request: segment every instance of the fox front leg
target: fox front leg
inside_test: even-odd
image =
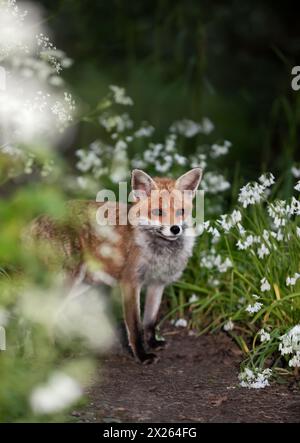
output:
[[[156,349],[163,348],[166,344],[165,340],[156,338],[156,326],[158,313],[160,306],[163,293],[165,287],[161,285],[150,285],[147,289],[145,306],[143,323],[144,323],[145,338],[147,343],[151,348]]]
[[[156,355],[151,353],[147,353],[144,346],[144,337],[143,330],[140,318],[140,286],[127,283],[123,283],[121,286],[123,306],[124,318],[128,336],[129,344],[131,348],[136,359],[140,362],[144,364],[148,364],[153,363],[157,359]]]

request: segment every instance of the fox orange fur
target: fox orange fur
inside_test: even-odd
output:
[[[43,215],[34,220],[30,229],[30,235],[37,243],[41,242],[45,258],[49,263],[59,260],[71,283],[81,280],[91,284],[106,283],[111,284],[118,283],[121,289],[124,317],[129,343],[135,358],[142,363],[150,363],[156,360],[156,355],[148,350],[164,346],[164,341],[156,339],[155,328],[161,300],[165,286],[178,279],[186,266],[188,259],[192,254],[194,238],[191,222],[192,198],[201,181],[202,173],[201,168],[194,168],[176,180],[165,178],[152,178],[142,170],[132,170],[132,190],[136,200],[129,209],[144,215],[134,224],[128,223],[124,225],[119,224],[120,211],[124,211],[124,203],[108,204],[107,208],[116,219],[116,226],[99,224],[97,216],[104,204],[93,201],[70,201],[67,206],[67,217],[62,220],[55,220],[47,216]],[[146,297],[143,323],[140,314],[140,294],[142,287],[146,287]],[[172,197],[166,205],[163,193],[167,191]],[[185,191],[189,191],[189,199],[179,198]],[[156,199],[151,199],[154,191],[156,192]],[[47,248],[43,246],[46,242]]]

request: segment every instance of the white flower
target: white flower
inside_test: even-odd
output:
[[[192,155],[190,158],[190,165],[192,168],[197,167],[199,167],[203,169],[203,170],[206,169],[207,165],[207,160],[206,162],[207,157],[206,154],[200,153],[201,154]]]
[[[196,294],[192,294],[190,298],[189,299],[189,303],[191,303],[191,304],[196,302],[200,299],[199,298]]]
[[[288,276],[286,280],[286,285],[289,286],[295,286],[299,278],[300,278],[300,274],[298,273],[296,273],[291,277]]]
[[[132,105],[133,105],[133,100],[129,97],[125,95],[125,89],[115,85],[110,85],[109,87],[113,94],[114,101],[118,104],[125,105],[125,106]]]
[[[240,211],[238,210],[234,210],[231,215],[232,221],[235,224],[237,224],[242,220],[242,216]]]
[[[207,118],[203,118],[202,122],[198,123],[188,119],[184,119],[179,121],[174,122],[170,128],[170,132],[177,132],[177,133],[186,137],[189,138],[193,137],[199,133],[204,133],[202,134],[208,135],[214,128],[214,126],[211,121]]]
[[[250,235],[246,237],[246,238],[243,243],[240,239],[236,244],[239,250],[245,250],[252,246],[252,245],[255,241],[255,239],[253,235]]]
[[[202,188],[206,193],[215,194],[226,191],[230,188],[230,183],[226,180],[225,179],[223,175],[210,172],[208,172],[204,175],[201,186]]]
[[[119,133],[123,132],[128,129],[131,129],[133,126],[133,122],[130,118],[127,112],[120,115],[111,115],[108,113],[103,113],[99,118],[99,122],[108,132],[112,132],[113,131]]]
[[[289,213],[289,215],[300,215],[300,201],[298,200],[294,197],[292,197],[291,203],[292,204],[288,205]]]
[[[210,119],[206,117],[205,116],[202,120],[201,124],[202,128],[201,130],[203,134],[208,135],[214,130],[214,125]],[[228,143],[230,143],[229,141]]]
[[[300,228],[298,227],[296,227],[296,233],[299,238],[300,238]]]
[[[300,178],[300,168],[295,166],[294,165],[291,169],[291,171],[294,177],[296,178]]]
[[[275,178],[273,174],[271,173],[265,173],[267,174],[262,174],[259,178],[260,183],[265,187],[269,187],[275,183]]]
[[[263,329],[261,329],[258,334],[260,335],[260,340],[262,343],[265,342],[270,341],[270,334],[266,331]]]
[[[239,224],[242,218],[241,212],[237,210],[234,210],[231,215],[221,215],[221,217],[218,221],[217,219],[217,223],[221,225],[225,232],[229,232],[231,228],[238,224]]]
[[[174,326],[177,327],[181,327],[186,328],[187,326],[187,320],[183,318],[180,318],[174,321],[173,322]]]
[[[269,283],[266,278],[263,278],[261,281],[261,292],[263,292],[270,291],[271,287]]]
[[[175,163],[176,163],[182,166],[186,165],[187,161],[187,158],[177,153],[175,153],[174,156]]]
[[[250,205],[252,205],[260,202],[264,196],[265,194],[265,188],[263,185],[259,184],[256,182],[252,183],[249,183],[243,187],[241,189],[239,194],[238,201],[242,204],[244,208],[246,208]]]
[[[224,331],[230,331],[234,329],[234,324],[231,319],[229,320],[225,323],[223,327]]]
[[[271,234],[273,238],[274,238],[279,242],[281,242],[284,238],[284,237],[283,233],[281,229],[280,228],[277,232],[271,231]]]
[[[252,370],[248,368],[245,368],[243,372],[239,374],[240,386],[243,387],[251,388],[256,389],[261,389],[266,387],[269,386],[269,380],[272,374],[272,373],[271,369],[266,369],[261,372],[259,368],[256,368]]]
[[[76,156],[79,157],[80,161],[76,164],[77,169],[81,171],[82,172],[86,172],[90,170],[95,167],[100,167],[102,162],[101,161],[101,160],[95,152],[91,150],[92,151],[85,151],[81,149],[76,151]]]
[[[221,260],[218,262],[217,263],[219,271],[219,272],[223,273],[227,272],[227,270],[233,266],[231,260],[228,258],[227,257],[223,263],[222,264]]]
[[[141,128],[136,131],[135,130],[134,136],[137,138],[146,137],[150,137],[153,133],[155,129],[154,127],[150,125],[146,122],[143,122]]]
[[[31,288],[24,292],[20,298],[19,308],[22,317],[41,325],[51,333],[55,330],[56,337],[66,340],[81,339],[87,348],[100,351],[106,349],[111,345],[113,338],[113,331],[111,323],[106,313],[106,303],[100,293],[92,289],[88,285],[82,284],[76,286],[66,294],[66,289],[60,280],[54,286],[43,292],[42,299],[40,290]],[[63,297],[63,295],[68,295],[68,297]]]
[[[228,153],[230,146],[231,148],[231,144],[229,141],[225,141],[223,145],[215,144],[214,143],[211,147],[211,157],[215,159],[223,155],[225,155]]]
[[[254,304],[250,304],[244,309],[248,312],[252,314],[256,313],[257,312],[262,308],[263,304],[260,302],[255,302]],[[258,298],[258,296],[255,296],[253,295],[254,298]]]
[[[266,244],[261,244],[263,245],[259,248],[258,248],[257,252],[260,259],[262,259],[266,256],[270,254],[270,253],[269,249],[264,245]]]
[[[292,367],[300,367],[300,352],[298,351],[289,361],[289,366]]]
[[[210,253],[204,253],[201,258],[200,263],[201,266],[206,268],[209,269],[217,268],[220,273],[226,273],[228,269],[232,267],[232,263],[230,259],[226,258],[223,262],[222,257],[218,254],[217,256],[214,248],[212,248]]]
[[[299,180],[294,189],[300,192],[300,180]]]
[[[213,238],[215,239],[220,237],[220,233],[217,229],[213,227],[209,227],[207,231],[208,232],[211,234],[212,234]]]
[[[61,411],[70,406],[82,396],[83,392],[81,387],[77,381],[68,375],[61,372],[55,372],[49,379],[48,383],[34,388],[30,396],[30,404],[32,409],[35,414],[50,414]]]
[[[294,354],[294,355],[291,359],[289,365],[292,366],[298,366],[299,357],[300,351],[300,324],[298,324],[288,331],[287,333],[280,337],[279,351],[280,351],[282,355],[290,354]]]
[[[207,282],[209,286],[216,288],[219,287],[220,283],[220,281],[218,279],[210,277]]]
[[[171,133],[172,132],[176,132],[188,138],[194,137],[196,135],[200,132],[202,128],[200,124],[188,119],[182,119],[184,120],[174,122],[170,128]]]
[[[167,136],[165,143],[165,148],[166,152],[170,153],[175,151],[176,145],[176,141],[177,137],[176,134],[171,134]]]

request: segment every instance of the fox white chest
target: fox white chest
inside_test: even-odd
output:
[[[194,239],[190,237],[183,237],[175,241],[166,241],[166,240],[151,242],[145,242],[142,247],[138,269],[138,276],[141,284],[146,286],[152,284],[160,284],[164,286],[169,284],[179,279],[187,264],[188,259],[192,254]]]

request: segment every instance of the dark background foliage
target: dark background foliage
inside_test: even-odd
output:
[[[296,2],[288,1],[282,2],[251,0],[238,1],[180,0],[127,1],[123,0],[100,1],[90,0],[42,0],[48,25],[54,32],[56,45],[65,50],[76,62],[65,76],[76,93],[87,103],[93,105],[106,93],[107,86],[112,83],[126,86],[135,103],[132,115],[138,120],[147,120],[156,126],[158,137],[163,135],[174,119],[185,117],[199,120],[205,115],[212,119],[217,128],[215,136],[232,140],[233,146],[227,165],[233,173],[237,167],[246,178],[255,178],[262,169],[269,169],[276,173],[290,170],[290,166],[299,159],[300,92],[294,92],[291,87],[291,70],[294,65],[300,65],[300,33]],[[290,177],[286,174],[287,184]]]

